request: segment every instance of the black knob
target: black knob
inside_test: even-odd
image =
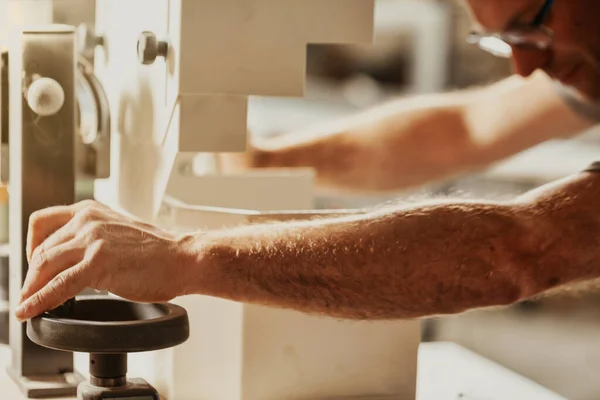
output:
[[[138,58],[141,63],[145,65],[153,64],[158,57],[166,58],[168,53],[168,42],[159,40],[154,33],[147,31],[143,31],[138,39],[137,48]]]

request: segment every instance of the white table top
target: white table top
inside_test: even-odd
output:
[[[458,345],[451,343],[423,343],[420,348],[418,374],[418,391],[417,400],[567,400],[557,395],[521,376],[469,351]],[[10,352],[9,348],[5,346],[0,346],[0,391],[2,399],[19,400],[24,399],[4,370],[9,362]]]
[[[456,344],[443,342],[422,344],[420,349],[418,373],[418,391],[417,400],[566,400],[566,399],[515,373]]]

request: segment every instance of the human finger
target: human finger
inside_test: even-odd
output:
[[[79,263],[84,257],[85,253],[85,249],[79,241],[73,240],[51,247],[47,250],[36,252],[36,256],[32,258],[27,274],[26,278],[22,287],[20,297],[20,302],[24,301],[47,284],[51,280],[59,274],[70,267]],[[45,248],[44,243],[39,248]]]
[[[39,224],[40,228],[35,227],[28,232],[28,262],[36,256],[36,251],[41,251],[70,240],[78,234],[85,225],[91,222],[104,219],[105,211],[100,207],[96,207],[96,203],[89,201],[84,201],[68,207],[65,209],[61,207],[54,207],[47,210],[52,215],[48,218],[42,212],[39,221],[32,224]],[[40,230],[44,234],[36,234],[35,229]]]
[[[77,210],[70,206],[56,206],[37,211],[31,214],[28,225],[26,249],[27,262],[31,261],[35,249],[48,237],[67,223],[73,218]]]
[[[62,272],[49,281],[43,288],[36,292],[18,307],[15,314],[16,318],[20,321],[28,320],[45,312],[56,308],[75,296],[88,286],[90,279],[90,271],[86,262],[82,262],[77,265]]]

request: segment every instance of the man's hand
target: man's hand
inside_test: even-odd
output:
[[[235,174],[240,172],[244,172],[250,169],[254,169],[264,167],[259,161],[260,153],[259,151],[249,140],[245,152],[223,153],[218,154],[220,171],[226,174]]]
[[[119,296],[133,301],[150,302],[164,302],[183,294],[190,277],[184,271],[186,246],[182,243],[186,240],[147,224],[124,217],[105,206],[92,201],[86,201],[74,205],[49,208],[35,213],[30,218],[26,250],[29,269],[21,294],[21,304],[15,315],[20,320],[26,320],[59,306],[88,287],[101,290],[107,290]]]

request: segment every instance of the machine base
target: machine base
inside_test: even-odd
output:
[[[108,388],[95,386],[88,382],[87,381],[80,384],[77,391],[77,396],[78,400],[116,400],[120,399],[125,400],[160,400],[158,393],[152,386],[142,379],[133,378],[128,380],[126,386]]]
[[[41,376],[34,376],[26,377],[22,376],[13,369],[9,367],[7,373],[17,385],[22,393],[28,398],[33,399],[38,399],[58,397],[76,397],[78,385],[84,381],[84,377],[80,374],[76,372],[57,375]]]

